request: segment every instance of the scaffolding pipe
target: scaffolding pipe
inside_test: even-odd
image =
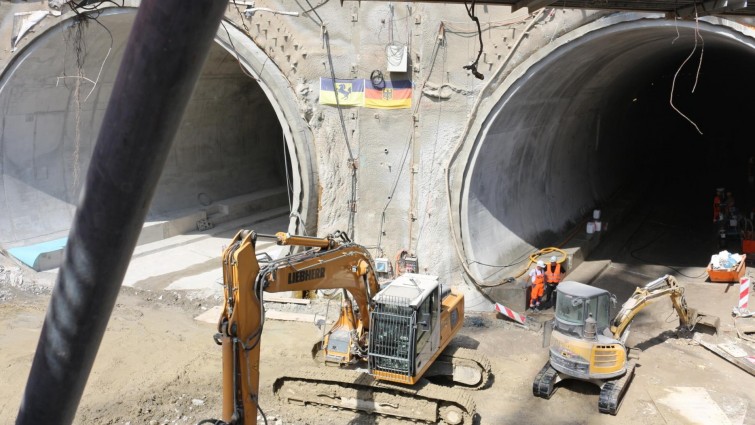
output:
[[[81,199],[69,235],[64,260],[50,301],[16,422],[20,425],[43,424],[70,424],[74,417],[162,170],[176,132],[227,5],[227,1],[205,0],[144,0],[140,4],[93,154]]]

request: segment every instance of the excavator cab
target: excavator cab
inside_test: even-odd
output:
[[[584,337],[586,331],[590,334],[601,333],[610,328],[610,311],[611,303],[615,301],[615,297],[607,291],[575,282],[564,282],[558,285],[558,296],[556,302],[554,327],[564,333],[579,337]],[[586,328],[588,318],[592,318],[595,326],[590,325]]]
[[[603,380],[622,375],[626,370],[626,351],[622,341],[616,340],[610,330],[611,323],[610,312],[611,304],[615,297],[609,292],[602,289],[572,281],[559,283],[557,291],[556,311],[550,343],[550,362],[554,369],[571,377],[584,380]]]
[[[436,277],[411,274],[404,274],[378,293],[373,299],[374,307],[371,313],[371,322],[369,364],[370,373],[378,379],[409,383],[420,376],[439,350],[441,339],[440,319],[441,311],[441,286]]]

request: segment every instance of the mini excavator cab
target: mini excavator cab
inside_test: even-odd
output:
[[[550,360],[553,367],[558,371],[580,379],[606,379],[621,375],[626,371],[626,356],[623,341],[615,340],[611,332],[610,308],[616,297],[602,289],[574,282],[562,282],[558,287],[558,293],[555,317],[553,324],[553,333],[550,343]]]
[[[595,321],[595,328],[599,333],[610,326],[610,302],[615,299],[609,292],[593,287],[585,288],[570,284],[574,282],[564,282],[565,285],[559,287],[559,296],[557,300],[554,325],[561,331],[579,336],[585,336],[587,318],[592,317]],[[592,332],[589,328],[586,332]]]

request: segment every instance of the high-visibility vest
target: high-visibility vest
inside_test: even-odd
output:
[[[551,270],[551,263],[547,263],[545,275],[546,277],[546,282],[551,283],[559,283],[563,277],[561,270],[561,263],[556,263],[555,270]]]
[[[538,272],[537,270],[533,270],[533,280],[532,282],[533,286],[544,285],[544,281],[545,281],[543,272]]]

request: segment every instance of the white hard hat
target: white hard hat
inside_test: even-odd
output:
[[[550,258],[550,262],[555,262],[557,261],[557,257],[555,256],[551,256]]]
[[[540,259],[537,263],[537,267],[545,268],[543,267],[545,267],[545,263],[541,260]]]

